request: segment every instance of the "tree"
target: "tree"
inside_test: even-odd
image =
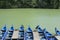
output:
[[[59,0],[54,0],[54,7],[52,8],[58,9],[59,7]]]
[[[24,0],[24,8],[32,8],[33,7],[32,4],[32,0]]]
[[[17,0],[17,4],[18,8],[23,8],[23,6],[24,0]]]
[[[6,8],[6,0],[0,0],[0,8]]]
[[[47,0],[36,0],[37,6],[37,7],[42,8],[46,8],[47,6]]]

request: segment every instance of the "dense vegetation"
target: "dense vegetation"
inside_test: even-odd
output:
[[[59,8],[59,0],[0,0],[0,8]]]

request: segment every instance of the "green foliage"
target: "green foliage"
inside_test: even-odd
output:
[[[59,8],[59,0],[0,0],[0,8]]]

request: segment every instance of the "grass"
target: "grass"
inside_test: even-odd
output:
[[[9,28],[10,28],[13,23],[15,29],[19,29],[20,25],[22,25],[23,24],[25,28],[26,29],[29,24],[33,30],[37,25],[40,25],[42,29],[45,28],[50,32],[52,33],[56,33],[55,32],[54,28],[57,27],[59,30],[60,28],[60,9],[0,9],[0,30],[2,27],[3,26],[6,24],[8,29]]]

